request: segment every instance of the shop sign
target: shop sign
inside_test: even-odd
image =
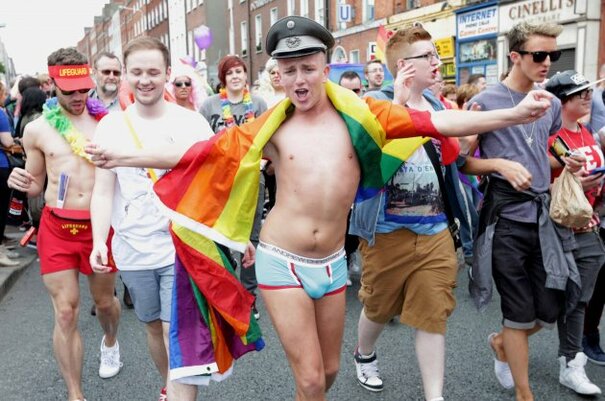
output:
[[[446,38],[438,39],[434,41],[435,46],[440,57],[441,58],[449,58],[454,57],[455,53],[454,37],[448,37]]]
[[[501,5],[500,10],[499,30],[503,33],[508,31],[517,23],[524,21],[535,24],[540,23],[557,23],[559,24],[579,18],[581,15],[576,13],[576,3],[580,6],[585,4],[587,0],[526,0],[524,1],[517,1],[507,5]],[[583,10],[586,7],[578,7]]]
[[[446,62],[448,63],[444,63],[440,66],[440,70],[442,77],[446,78],[451,77],[455,77],[456,73],[456,67],[454,62]]]
[[[497,34],[498,30],[498,6],[485,7],[487,8],[477,9],[457,15],[457,37],[459,40],[487,34]]]

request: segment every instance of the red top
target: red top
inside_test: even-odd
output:
[[[580,132],[575,132],[562,128],[554,135],[550,136],[547,146],[551,146],[557,135],[561,137],[568,145],[571,149],[580,151],[587,159],[585,166],[586,171],[590,171],[598,167],[604,167],[604,156],[599,146],[590,132],[582,124],[578,124],[580,128]],[[591,205],[594,206],[599,188],[595,187],[585,192],[586,197]],[[553,180],[561,174],[563,168],[553,169],[551,180]]]

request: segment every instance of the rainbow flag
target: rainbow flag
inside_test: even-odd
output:
[[[377,35],[376,43],[375,58],[381,60],[384,64],[385,62],[386,45],[389,39],[394,33],[394,32],[386,29],[383,25],[379,25]]]
[[[171,377],[185,380],[206,379],[211,376],[217,381],[229,373],[234,359],[252,350],[260,350],[264,345],[261,334],[251,311],[253,297],[241,286],[218,244],[243,253],[251,233],[259,188],[260,163],[264,146],[293,110],[290,99],[286,99],[250,123],[228,129],[206,141],[197,143],[190,148],[172,171],[165,175],[155,184],[154,189],[173,223],[171,229],[178,258],[170,338],[170,357]],[[362,201],[378,194],[386,182],[410,155],[429,138],[415,136],[422,132],[442,141],[442,157],[445,163],[452,163],[458,155],[458,142],[439,135],[431,123],[430,113],[414,111],[394,105],[390,102],[371,99],[359,99],[354,93],[328,81],[325,87],[329,99],[346,124],[360,164],[361,174],[356,201]],[[407,138],[390,140],[397,137]]]

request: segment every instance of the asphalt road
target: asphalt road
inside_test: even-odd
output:
[[[38,266],[35,262],[24,273],[0,304],[0,401],[50,401],[66,399],[66,392],[52,353],[52,309],[38,272]],[[447,355],[445,397],[447,401],[478,400],[514,400],[513,393],[500,387],[493,375],[492,355],[486,344],[486,336],[499,327],[499,309],[497,298],[485,313],[476,312],[468,296],[466,274],[460,271],[457,291],[458,305],[450,321],[447,337]],[[160,379],[147,352],[144,330],[131,310],[124,310],[120,325],[119,338],[124,368],[117,377],[106,380],[98,378],[99,346],[102,334],[95,318],[89,315],[91,301],[87,288],[87,279],[81,278],[82,299],[80,321],[85,350],[83,376],[83,387],[88,401],[155,401],[161,386]],[[347,313],[340,374],[328,396],[329,400],[423,400],[421,382],[413,347],[413,331],[401,324],[389,324],[378,342],[379,365],[385,381],[385,390],[381,393],[370,393],[357,385],[352,357],[356,341],[356,326],[361,306],[356,298],[357,284],[347,290]],[[293,400],[294,386],[285,357],[260,301],[261,323],[267,346],[262,352],[247,355],[237,362],[233,376],[223,383],[214,383],[200,390],[198,400],[233,401],[264,400]],[[531,381],[537,400],[560,401],[584,400],[558,384],[557,340],[556,331],[544,331],[532,337],[530,345]],[[605,390],[605,368],[589,364],[586,372],[595,383]]]

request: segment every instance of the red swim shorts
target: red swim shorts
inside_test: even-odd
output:
[[[93,247],[92,230],[89,210],[74,210],[62,209],[45,206],[43,210],[37,237],[37,245],[42,275],[66,270],[77,269],[87,276],[93,273],[89,260]],[[113,272],[117,271],[111,257],[110,262]]]

